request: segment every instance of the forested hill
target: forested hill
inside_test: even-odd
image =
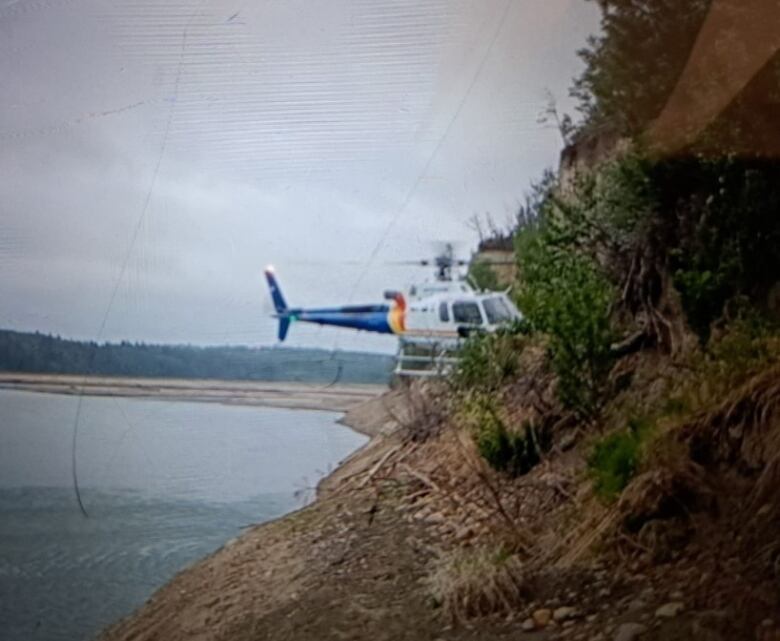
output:
[[[99,375],[110,376],[313,382],[386,383],[389,379],[394,359],[388,355],[370,353],[299,348],[228,346],[202,347],[186,345],[158,345],[138,343],[101,343],[76,341],[43,334],[0,330],[0,371]]]

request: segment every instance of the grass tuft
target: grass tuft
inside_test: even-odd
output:
[[[475,618],[499,613],[504,614],[512,613],[528,600],[529,592],[522,575],[522,566],[518,558],[508,553],[502,548],[483,548],[459,550],[441,559],[434,571],[428,578],[428,583],[434,602],[442,608],[445,616],[453,622],[462,623]]]

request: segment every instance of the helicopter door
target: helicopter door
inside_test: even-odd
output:
[[[484,322],[483,316],[478,303],[474,301],[459,301],[452,304],[453,318],[454,322],[460,325],[473,326],[481,326]]]

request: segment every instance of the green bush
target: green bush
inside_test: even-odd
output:
[[[549,344],[552,366],[559,379],[559,396],[564,405],[585,416],[592,415],[598,408],[606,378],[611,366],[610,347],[613,337],[609,316],[613,293],[612,287],[589,258],[559,245],[544,226],[528,227],[517,234],[516,243],[519,264],[520,280],[516,295],[517,302],[531,328],[549,335]]]
[[[748,379],[780,362],[780,334],[777,322],[767,319],[751,309],[745,309],[716,335],[711,337],[705,349],[691,357],[690,364],[700,380],[706,381],[706,388],[702,390],[707,396],[718,397],[745,383]]]
[[[659,162],[650,169],[649,176],[655,189],[661,225],[669,239],[669,264],[690,326],[704,343],[708,340],[712,323],[721,317],[727,304],[737,298],[743,298],[760,307],[764,304],[768,291],[780,278],[780,190],[780,162],[772,160],[747,160],[727,157],[715,160],[705,160],[698,158]]]
[[[467,339],[459,353],[459,361],[453,373],[452,381],[458,390],[492,391],[497,389],[507,380],[518,372],[520,355],[526,343],[526,338],[521,334],[522,326],[514,325],[503,330],[489,334],[474,334]]]
[[[728,271],[723,268],[719,268],[714,272],[707,269],[702,270],[694,269],[678,269],[674,275],[674,282],[681,295],[681,299],[689,326],[699,337],[703,343],[709,339],[711,323],[720,316],[730,292]]]
[[[693,156],[658,160],[650,158],[635,150],[599,166],[596,171],[579,175],[572,187],[562,194],[549,184],[547,196],[536,200],[536,215],[516,235],[516,251],[520,267],[523,312],[537,315],[539,304],[556,298],[527,296],[522,284],[528,280],[532,294],[536,282],[544,285],[557,275],[562,283],[583,284],[599,298],[607,281],[629,297],[621,301],[627,311],[635,314],[644,304],[660,304],[665,273],[669,274],[680,298],[687,323],[704,344],[708,341],[712,324],[723,317],[725,308],[740,298],[759,308],[766,305],[769,291],[780,279],[780,170],[780,161],[772,159]],[[557,286],[549,284],[542,293]]]
[[[596,493],[604,499],[610,501],[614,500],[619,495],[636,473],[641,460],[644,445],[652,432],[651,427],[645,422],[633,419],[625,430],[610,434],[597,441],[593,447],[587,462],[589,472],[593,480]]]
[[[479,396],[470,399],[466,404],[467,418],[479,453],[493,469],[515,477],[526,474],[541,460],[541,453],[546,444],[532,424],[525,424],[519,432],[510,431],[495,409],[494,404],[488,396]]]

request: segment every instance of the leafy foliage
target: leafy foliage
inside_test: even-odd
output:
[[[462,390],[476,390],[487,392],[496,390],[507,380],[517,373],[519,366],[519,357],[528,340],[522,334],[522,326],[510,326],[504,330],[490,334],[474,334],[467,339],[459,354],[459,361],[453,375],[452,381],[456,388]]]
[[[711,10],[718,10],[718,28],[710,32],[704,48],[698,51],[696,64],[700,69],[718,61],[717,51],[728,51],[731,69],[748,67],[754,46],[740,29],[745,8],[740,0],[724,0],[716,4],[712,0],[596,0],[601,10],[601,34],[589,38],[587,46],[579,52],[586,68],[570,92],[577,99],[584,118],[576,139],[596,139],[605,133],[639,140],[663,110],[676,88],[693,53],[700,32]],[[685,141],[687,151],[719,156],[732,154],[764,156],[776,156],[779,150],[780,128],[776,115],[780,106],[780,53],[776,53],[752,78],[744,78],[746,84],[723,111],[692,141]],[[704,104],[722,99],[723,84],[716,71],[712,77],[684,84],[689,104]]]
[[[623,135],[634,135],[642,132],[649,122],[659,115],[674,87],[687,61],[697,35],[711,5],[711,0],[688,0],[684,2],[673,0],[598,0],[602,11],[602,34],[589,39],[588,46],[578,53],[586,65],[585,71],[575,82],[572,95],[579,99],[579,109],[584,114],[586,127],[593,130],[605,128],[616,129]]]
[[[520,280],[516,295],[518,305],[533,330],[548,334],[552,366],[559,379],[559,395],[563,403],[584,415],[592,414],[597,408],[602,388],[611,365],[609,350],[613,334],[609,318],[609,310],[613,295],[611,287],[592,260],[574,250],[552,226],[542,222],[519,231],[516,240],[516,252],[519,264]]]
[[[471,398],[465,408],[468,421],[472,428],[472,432],[480,455],[495,469],[514,477],[526,474],[540,461],[541,450],[544,445],[534,426],[527,424],[523,425],[520,431],[511,431],[500,417],[491,398],[485,395],[478,395]]]
[[[722,316],[729,301],[744,299],[761,308],[772,286],[780,280],[780,218],[780,162],[775,160],[728,157],[708,158],[697,156],[656,160],[634,150],[600,166],[597,171],[579,176],[567,194],[551,196],[544,210],[544,229],[548,243],[589,258],[623,294],[623,302],[632,313],[657,303],[662,293],[662,273],[669,273],[679,293],[688,325],[706,342],[711,324]]]
[[[738,297],[744,297],[761,307],[769,290],[780,278],[780,215],[780,162],[773,160],[727,158],[709,160],[692,158],[659,162],[650,169],[649,178],[655,186],[657,201],[656,208],[661,214],[666,230],[671,269],[690,325],[704,342],[708,339],[711,323],[722,315],[727,302]]]
[[[636,473],[643,453],[643,448],[653,432],[650,426],[646,423],[633,418],[624,430],[607,435],[595,443],[587,462],[589,472],[593,480],[596,493],[607,501],[613,500],[619,495]]]
[[[753,377],[780,363],[780,337],[777,321],[770,321],[750,308],[742,311],[739,317],[733,320],[711,337],[705,349],[694,352],[687,358],[686,369],[692,374],[687,381],[676,387],[669,403],[681,407],[690,415],[722,400],[727,395]]]

